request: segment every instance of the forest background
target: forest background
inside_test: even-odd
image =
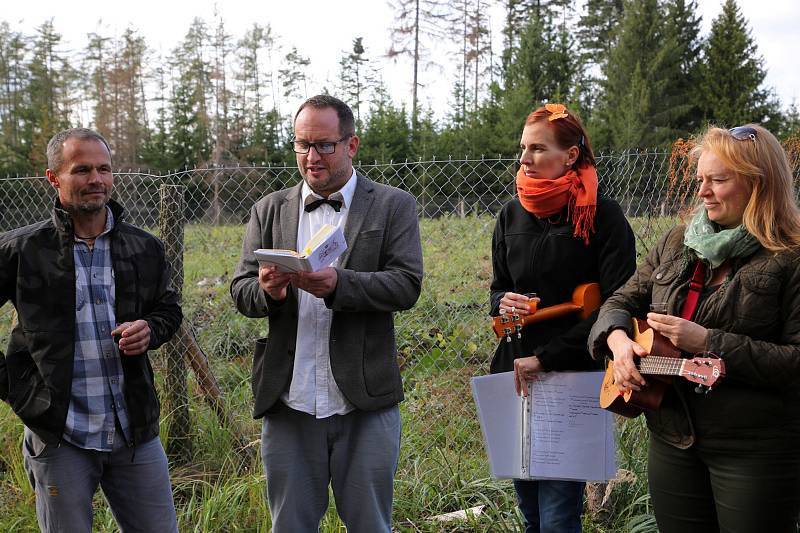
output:
[[[363,162],[413,160],[432,157],[514,156],[525,115],[544,101],[561,101],[577,111],[584,120],[596,151],[663,148],[700,130],[709,121],[728,126],[758,121],[784,139],[800,132],[800,113],[795,102],[781,102],[775,90],[765,85],[766,67],[748,23],[734,0],[726,0],[708,33],[703,35],[697,2],[682,0],[494,0],[396,0],[391,3],[396,20],[374,52],[369,54],[361,36],[353,39],[351,49],[342,50],[337,77],[327,80],[321,90],[342,97],[354,108],[362,141],[359,157]],[[0,20],[0,176],[40,175],[45,167],[45,144],[53,133],[67,126],[88,125],[106,135],[115,151],[115,166],[161,172],[195,167],[249,165],[290,161],[291,103],[318,92],[309,73],[318,67],[295,46],[287,46],[267,20],[256,21],[241,35],[231,34],[222,15],[209,20],[196,17],[175,49],[158,55],[138,30],[131,26],[118,35],[105,34],[100,27],[67,50],[54,20],[46,20],[29,35]],[[447,61],[457,66],[446,111],[425,104],[423,79]],[[407,104],[392,98],[382,71],[392,58],[408,66],[411,94]],[[498,51],[488,19],[490,11],[503,14],[502,47]]]

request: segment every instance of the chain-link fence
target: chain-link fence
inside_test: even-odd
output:
[[[515,158],[484,158],[357,165],[357,169],[371,179],[410,191],[418,200],[425,269],[422,295],[414,308],[396,316],[398,346],[407,399],[402,405],[404,433],[396,501],[398,520],[415,520],[414,513],[443,512],[476,503],[468,496],[479,481],[490,483],[469,387],[469,377],[485,373],[496,343],[487,318],[491,262],[490,242],[496,213],[514,195]],[[152,357],[159,371],[168,450],[177,463],[202,463],[205,475],[217,475],[233,464],[236,470],[259,468],[256,456],[259,427],[249,416],[252,402],[248,385],[253,339],[266,335],[266,320],[245,319],[236,312],[228,294],[229,281],[240,254],[241,240],[251,205],[267,193],[294,185],[300,179],[294,165],[278,166],[195,169],[163,175],[129,172],[115,174],[115,197],[127,210],[126,220],[156,233],[164,240],[177,274],[173,281],[182,288],[185,323],[175,340]],[[640,255],[673,224],[692,199],[693,182],[670,170],[679,167],[666,151],[639,151],[603,155],[597,160],[602,193],[619,201],[634,230]],[[54,191],[44,178],[0,179],[0,230],[4,231],[49,217]],[[424,510],[405,509],[403,499],[424,488],[431,493]],[[13,313],[9,303],[0,312],[0,342],[5,345]],[[445,502],[438,493],[458,502]]]

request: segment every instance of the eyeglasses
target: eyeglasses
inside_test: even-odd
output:
[[[318,154],[331,154],[335,152],[336,145],[350,138],[353,135],[347,135],[336,141],[307,142],[303,141],[293,140],[293,152],[300,154],[307,154],[312,147],[316,150]]]
[[[757,133],[756,129],[748,126],[738,126],[740,127],[735,127],[728,130],[731,135],[737,140],[744,141],[749,140],[756,141]]]

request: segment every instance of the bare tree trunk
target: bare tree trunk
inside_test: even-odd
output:
[[[480,0],[477,0],[475,7],[475,44],[474,89],[473,112],[477,115],[479,94],[479,72],[481,52],[480,42],[480,36],[482,27],[481,22],[481,4]]]
[[[415,0],[415,23],[414,30],[415,34],[414,41],[414,66],[413,81],[412,104],[412,138],[416,137],[418,132],[418,68],[420,59],[419,50],[419,33],[420,23],[419,12],[420,8],[419,4],[420,0]]]
[[[186,359],[193,371],[198,384],[203,394],[203,398],[217,416],[221,425],[229,430],[236,444],[235,450],[240,460],[238,466],[240,472],[246,470],[252,463],[255,456],[253,447],[249,444],[236,420],[226,408],[220,387],[209,365],[207,356],[198,344],[190,328],[184,322],[180,327],[177,335],[180,343],[185,350]]]

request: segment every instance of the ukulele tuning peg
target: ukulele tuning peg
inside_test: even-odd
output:
[[[694,392],[698,394],[707,394],[711,391],[710,387],[703,385],[698,385],[694,388]]]
[[[506,335],[506,342],[509,343],[511,342],[511,337],[510,335]]]

